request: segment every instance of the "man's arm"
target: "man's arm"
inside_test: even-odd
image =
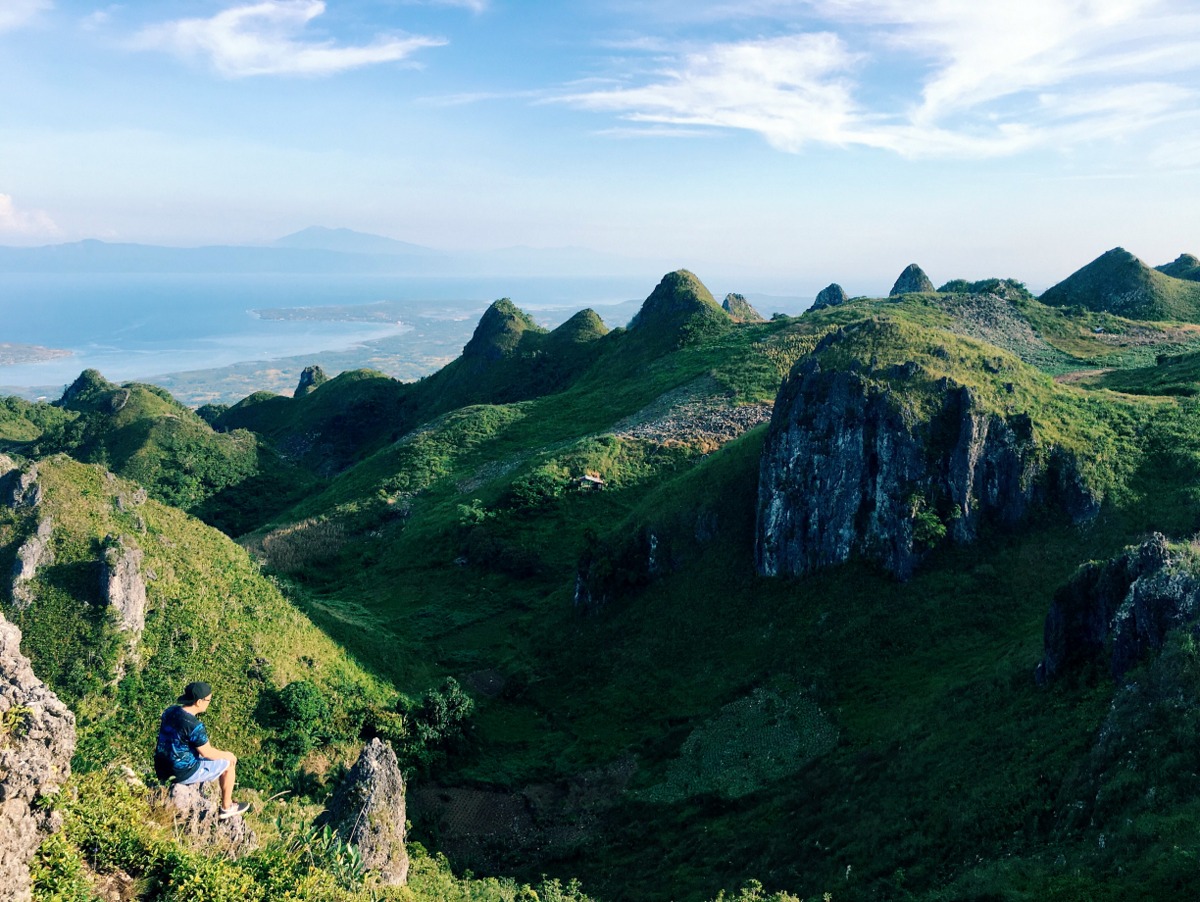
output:
[[[202,758],[210,760],[227,760],[233,763],[237,763],[237,757],[231,752],[219,750],[207,742],[195,748],[196,753]]]

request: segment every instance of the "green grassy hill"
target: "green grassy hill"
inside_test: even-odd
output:
[[[1170,263],[1156,267],[1156,270],[1172,277],[1193,281],[1200,281],[1200,260],[1193,255],[1184,253]]]
[[[112,384],[95,370],[84,371],[55,404],[28,404],[10,398],[0,421],[0,439],[9,450],[36,456],[65,452],[82,461],[103,465],[121,476],[138,481],[156,499],[194,513],[232,534],[244,532],[302,496],[309,488],[313,479],[281,458],[248,430],[218,434],[193,411],[176,402],[163,388],[138,383]]]
[[[1043,293],[1040,298],[1043,303],[1059,307],[1081,306],[1093,311],[1110,313],[1136,320],[1200,322],[1200,288],[1193,282],[1152,269],[1127,251],[1119,247],[1111,250]]]
[[[242,541],[332,644],[308,632],[290,642],[333,649],[311,678],[335,698],[330,670],[343,652],[370,672],[377,704],[411,717],[413,700],[453,676],[476,703],[462,739],[414,757],[409,799],[415,838],[447,854],[454,868],[524,880],[578,877],[596,899],[706,900],[751,878],[804,897],[867,900],[1192,898],[1200,889],[1195,830],[1200,658],[1184,630],[1116,685],[1102,667],[1077,667],[1044,687],[1035,681],[1048,610],[1082,564],[1114,558],[1154,529],[1168,535],[1180,566],[1200,570],[1192,540],[1200,526],[1200,406],[1187,396],[1199,334],[1189,323],[1139,321],[1140,311],[1041,304],[1011,280],[963,281],[894,298],[862,299],[766,323],[734,323],[691,272],[666,275],[628,329],[608,330],[586,311],[549,334],[507,301],[492,306],[461,359],[439,374],[405,387],[369,373],[345,374],[296,399],[253,397],[217,417],[218,425],[247,427],[316,474],[311,491]],[[942,416],[946,395],[968,389],[978,418],[1019,424],[1033,464],[1068,457],[1101,506],[1076,524],[1036,490],[1020,522],[983,524],[974,540],[952,541],[954,510],[931,507],[939,526],[909,581],[898,582],[860,556],[796,580],[758,576],[755,552],[761,460],[781,383],[815,369],[872,385],[906,426],[928,433],[929,467],[941,467],[965,423]],[[280,602],[244,556],[212,531],[149,501],[146,522],[192,524],[146,555],[157,573],[196,553],[191,583],[225,600],[225,615],[251,618],[234,657],[243,662]],[[92,546],[113,531],[150,543],[113,501],[100,472],[57,458],[48,472],[70,472],[84,510]],[[107,649],[101,628],[57,614],[44,620],[77,645]],[[81,682],[84,710],[123,712],[122,692]],[[61,576],[62,600],[96,590],[79,563]],[[47,645],[43,663],[69,691],[71,666]],[[247,721],[240,729],[271,752],[269,727]],[[11,515],[9,555],[34,524]],[[844,454],[832,423],[827,456]],[[257,598],[253,612],[227,599]]]

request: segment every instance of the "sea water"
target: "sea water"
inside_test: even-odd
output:
[[[510,277],[437,278],[430,277],[263,274],[21,274],[0,273],[0,341],[66,350],[71,355],[34,363],[0,366],[0,387],[19,388],[66,385],[85,368],[95,368],[112,381],[126,381],[161,374],[342,349],[399,334],[418,316],[436,313],[439,308],[478,310],[498,297],[508,297],[525,309],[601,305],[620,302],[647,292],[646,286],[633,279],[514,278]],[[412,311],[393,323],[286,320],[262,318],[255,311],[274,308],[357,305],[388,300]]]

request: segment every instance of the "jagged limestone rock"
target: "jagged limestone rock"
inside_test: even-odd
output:
[[[909,293],[926,292],[931,292],[935,290],[933,283],[919,266],[914,263],[907,266],[898,278],[890,292],[889,296],[896,296]]]
[[[1096,515],[1099,506],[1078,475],[1073,458],[1049,456],[1044,464],[1037,452],[1030,418],[1022,413],[1003,416],[982,408],[969,388],[943,379],[939,407],[914,418],[899,387],[920,371],[916,362],[895,365],[867,374],[856,369],[824,371],[815,356],[802,360],[780,389],[761,459],[756,539],[757,568],[761,575],[796,576],[858,557],[872,560],[900,579],[908,579],[924,554],[946,536],[957,543],[973,542],[984,519],[1004,525],[1016,524],[1036,501],[1053,501],[1077,521]],[[818,352],[839,339],[836,332],[818,345]],[[940,515],[933,508],[934,499],[940,500]]]
[[[42,489],[38,479],[38,470],[35,463],[22,468],[17,468],[11,458],[5,456],[3,469],[5,474],[0,478],[0,500],[9,507],[15,509],[36,507],[40,503],[42,496]]]
[[[145,625],[146,587],[141,572],[143,553],[129,538],[110,536],[106,539],[101,567],[101,589],[104,600],[116,613],[118,630],[136,635],[140,634]]]
[[[294,393],[294,397],[301,397],[313,391],[318,387],[328,381],[328,377],[322,368],[318,365],[312,365],[304,368],[300,376],[297,387]]]
[[[53,563],[54,557],[50,542],[53,531],[53,520],[47,517],[39,522],[36,532],[22,543],[18,550],[13,570],[11,590],[13,608],[17,610],[26,610],[35,599],[30,583],[36,575],[38,568]]]
[[[832,283],[818,293],[813,303],[809,309],[814,311],[828,307],[837,306],[843,303],[847,300],[847,295],[841,286],[836,283]]]
[[[1118,679],[1140,662],[1147,652],[1161,649],[1170,630],[1196,627],[1200,621],[1200,578],[1172,558],[1165,536],[1157,533],[1141,545],[1129,549],[1109,561],[1088,563],[1057,591],[1044,625],[1044,653],[1036,674],[1039,683],[1053,679],[1072,666],[1106,659],[1113,678]]]
[[[185,836],[211,846],[218,847],[234,857],[242,856],[256,847],[257,838],[243,817],[237,816],[223,821],[219,819],[220,808],[218,783],[214,780],[202,785],[173,785],[167,793],[168,804],[173,813],[176,828]]]
[[[359,758],[333,797],[320,821],[333,827],[344,841],[356,845],[361,853],[364,865],[379,874],[385,884],[400,885],[407,881],[409,861],[405,846],[406,801],[404,783],[395,754],[390,745],[375,737],[364,748]]]
[[[27,658],[20,652],[21,630],[0,616],[0,902],[27,902],[31,899],[29,861],[46,835],[57,830],[62,817],[45,811],[39,801],[57,792],[70,773],[70,764],[76,743],[74,714],[35,675]]]
[[[757,323],[766,321],[761,315],[746,299],[742,294],[728,293],[721,306],[729,315],[732,321],[738,323]]]

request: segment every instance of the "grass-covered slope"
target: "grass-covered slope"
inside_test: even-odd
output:
[[[270,712],[279,691],[289,683],[308,680],[320,688],[331,708],[330,732],[345,741],[356,741],[366,713],[388,701],[392,693],[362,669],[281,595],[243,550],[220,532],[171,507],[146,498],[137,485],[61,455],[39,460],[36,475],[43,494],[36,508],[0,508],[0,553],[10,569],[19,549],[43,523],[49,522],[48,554],[31,582],[33,600],[26,608],[8,606],[4,614],[23,630],[23,648],[37,672],[78,714],[81,735],[78,756],[85,769],[122,761],[142,773],[148,769],[158,717],[189,681],[201,679],[213,685],[216,697],[206,720],[218,746],[235,749],[245,762],[242,780],[264,787],[281,778],[286,753],[278,741],[289,726]],[[102,558],[116,542],[136,554],[147,599],[144,631],[137,635],[120,631],[101,591]]]
[[[9,447],[38,456],[64,451],[82,461],[100,464],[125,477],[140,482],[155,499],[191,511],[232,534],[243,532],[303,494],[312,480],[259,442],[253,434],[244,430],[219,435],[202,419],[158,387],[137,383],[115,385],[90,369],[79,376],[56,405],[31,405],[20,410],[25,430],[23,437],[15,419],[6,430],[13,438],[24,437],[24,442],[10,442]]]
[[[1109,251],[1043,293],[1040,298],[1043,303],[1059,307],[1081,306],[1093,311],[1111,313],[1134,320],[1200,322],[1200,287],[1196,283],[1172,276],[1151,268],[1119,246]]]

